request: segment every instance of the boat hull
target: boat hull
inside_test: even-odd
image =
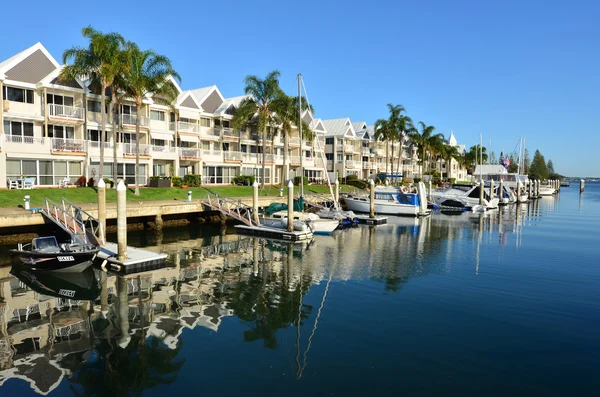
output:
[[[97,252],[88,251],[84,252],[47,253],[20,250],[10,250],[19,264],[35,271],[51,271],[74,272],[79,272],[90,266],[95,258]]]
[[[414,205],[407,205],[394,202],[386,202],[375,200],[375,211],[377,214],[386,215],[411,216],[418,216],[421,207]],[[366,213],[370,213],[370,202],[368,197],[364,199],[355,197],[346,197],[345,202],[346,206],[349,210],[357,212]]]

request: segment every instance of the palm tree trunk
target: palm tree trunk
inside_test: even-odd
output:
[[[264,189],[265,181],[265,170],[266,150],[266,143],[267,131],[267,127],[265,126],[263,130],[262,154],[262,170],[261,185],[261,189]]]
[[[392,176],[394,172],[393,168],[393,164],[394,148],[394,141],[392,138],[391,142],[392,146],[392,153],[391,170],[391,171]]]
[[[116,95],[113,88],[112,98],[113,110],[113,119],[112,123],[113,129],[113,186],[116,190],[117,182],[117,142],[118,144],[117,135],[117,117],[118,107]]]
[[[386,145],[386,179],[388,174],[389,156],[389,145],[387,141],[387,140],[385,141]]]
[[[284,135],[284,146],[283,167],[283,172],[284,174],[281,182],[282,186],[282,189],[285,185],[285,181],[289,178],[289,158],[288,154],[289,148],[289,135],[287,132],[283,131],[282,132]]]
[[[104,150],[106,130],[106,112],[105,105],[106,103],[105,94],[107,86],[103,79],[101,86],[101,126],[102,132],[101,130],[100,145],[100,158],[99,173],[98,178],[103,180],[104,160]]]
[[[401,132],[400,138],[399,143],[400,141],[400,151],[398,160],[398,164],[397,171],[400,175],[401,172],[404,177],[403,170],[400,169],[401,161],[402,163],[403,147],[403,138],[404,132]]]
[[[135,138],[136,136],[135,148],[136,156],[135,177],[135,195],[139,197],[139,146],[140,124],[140,117],[139,113],[141,106],[141,97],[139,103],[136,100],[136,133]]]

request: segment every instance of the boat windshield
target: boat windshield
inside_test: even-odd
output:
[[[45,251],[55,251],[60,250],[59,246],[55,237],[50,235],[49,237],[45,237],[35,238],[32,245],[34,250]]]

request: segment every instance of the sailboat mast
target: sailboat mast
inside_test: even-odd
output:
[[[301,79],[302,77],[300,73],[298,75],[298,102],[299,110],[298,108],[299,114],[299,124],[298,129],[299,127],[300,147],[300,182],[301,190],[300,197],[304,197],[304,193],[303,178],[304,174],[303,165],[303,143],[302,120],[302,106],[301,83]]]
[[[520,138],[519,145],[519,154],[518,165],[518,169],[517,174],[520,174],[521,168],[521,161],[522,143],[522,138]]]
[[[482,171],[483,159],[482,152],[483,154],[482,137],[482,133],[480,133],[480,180],[482,183]]]

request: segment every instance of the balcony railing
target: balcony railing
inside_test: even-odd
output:
[[[202,152],[201,151],[203,157],[208,156],[220,156],[222,155],[222,151],[220,149],[216,149],[210,150],[203,149]]]
[[[152,145],[152,151],[154,152],[171,153],[175,152],[175,147],[169,146],[162,146]]]
[[[185,158],[200,159],[202,154],[202,150],[201,149],[191,148],[186,148],[180,147],[179,150],[179,155],[181,158]]]
[[[84,108],[69,106],[53,104],[49,104],[49,116],[52,118],[57,118],[68,119],[76,121],[84,121]]]
[[[141,127],[145,127],[146,129],[149,125],[149,118],[144,116],[132,115],[126,114],[122,114],[121,116],[122,124],[128,126],[136,126],[137,119],[139,116],[140,126]]]
[[[44,138],[42,137],[23,136],[21,135],[6,135],[5,134],[6,142],[18,143],[33,144],[44,144]]]
[[[99,149],[101,146],[100,142],[98,141],[88,141],[88,147],[94,149]],[[107,149],[111,149],[113,146],[112,142],[104,142],[104,148]]]
[[[353,168],[361,166],[359,161],[350,160],[346,160],[345,162],[345,166],[349,168]]]
[[[223,155],[224,161],[242,161],[242,157],[243,153],[238,151],[223,151]]]
[[[199,124],[179,121],[177,124],[178,124],[178,131],[183,132],[188,132],[199,133]]]
[[[371,163],[369,162],[363,162],[363,169],[371,169]]]
[[[72,139],[52,138],[52,151],[71,152],[86,153],[86,140]]]
[[[126,155],[136,155],[136,143],[124,143],[123,146],[123,154]],[[150,154],[150,149],[151,145],[143,144],[139,144],[139,152],[140,156],[149,156]]]
[[[223,128],[223,137],[226,138],[240,138],[240,132],[239,130],[237,131],[231,128]]]
[[[300,156],[289,156],[289,160],[291,164],[300,164]]]
[[[344,144],[344,148],[345,152],[354,152],[354,146],[349,144],[346,144],[345,146]]]
[[[243,153],[242,160],[243,162],[250,163],[256,163],[258,162],[259,154],[257,153]],[[269,162],[269,156],[274,156],[271,154],[272,155],[267,154],[266,157],[266,162]]]
[[[385,155],[385,150],[383,149],[377,149],[376,148],[375,153],[377,156],[381,156]]]
[[[289,140],[289,144],[292,146],[300,146],[300,142],[301,142],[300,138],[290,138]]]
[[[361,150],[362,154],[365,155],[369,155],[371,154],[371,150],[369,148],[363,147]]]

